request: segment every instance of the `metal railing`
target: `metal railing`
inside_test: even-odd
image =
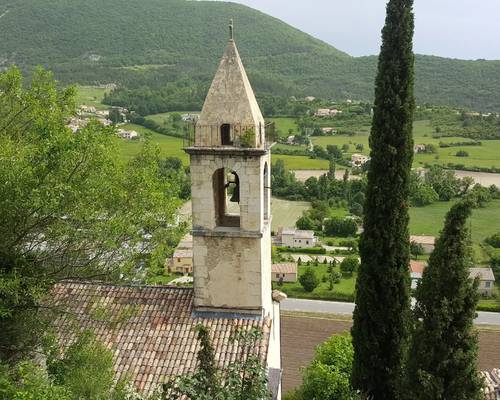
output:
[[[189,124],[185,132],[183,143],[184,147],[225,147],[248,148],[270,148],[277,140],[277,135],[274,121],[262,124],[255,133],[255,128],[240,124],[231,124],[229,134],[229,142],[226,138],[226,143],[223,142],[221,125],[210,125],[198,124],[193,122]]]

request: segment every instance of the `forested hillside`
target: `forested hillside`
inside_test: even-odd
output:
[[[203,84],[208,82],[217,65],[227,39],[227,26],[229,18],[234,18],[239,49],[252,81],[258,93],[271,93],[279,95],[313,95],[326,98],[372,100],[376,57],[352,57],[274,18],[242,5],[220,2],[168,0],[5,0],[0,5],[0,69],[14,62],[26,71],[41,63],[55,71],[57,78],[64,82],[95,83],[117,83],[133,88],[145,86],[155,88],[182,78],[189,78]],[[417,55],[417,99],[421,104],[425,102],[492,110],[500,109],[500,61],[464,61]]]

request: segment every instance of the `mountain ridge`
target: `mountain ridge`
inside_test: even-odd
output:
[[[14,62],[27,71],[40,64],[54,70],[56,77],[65,83],[76,82],[86,84],[115,82],[130,87],[148,86],[152,88],[187,77],[205,82],[211,78],[221,57],[228,35],[227,25],[230,18],[235,20],[235,37],[251,81],[258,93],[301,96],[310,95],[339,100],[348,98],[364,100],[372,100],[377,56],[354,57],[274,17],[240,4],[223,2],[168,0],[143,0],[139,3],[131,0],[8,0],[0,9],[0,35],[3,39],[0,43],[0,67],[4,68]],[[479,60],[475,61],[452,59],[436,56],[416,55],[416,94],[418,102],[447,105],[493,111],[500,109],[500,61]]]

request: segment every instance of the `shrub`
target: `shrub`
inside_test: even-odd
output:
[[[340,266],[340,270],[341,270],[343,274],[349,274],[351,275],[356,271],[359,266],[359,261],[357,257],[351,256],[346,258],[341,262]]]
[[[318,278],[315,272],[312,268],[308,267],[304,273],[300,276],[299,281],[302,286],[306,292],[312,292],[318,286],[319,282]]]
[[[348,400],[352,400],[361,398],[352,387],[350,379],[354,352],[350,336],[346,334],[331,337],[323,344],[317,347],[315,357],[311,364],[304,370],[303,383],[296,393],[294,399]]]
[[[250,148],[255,147],[255,134],[254,129],[250,128],[246,130],[245,130],[241,136],[240,139],[240,143],[242,147],[246,148]]]
[[[345,218],[343,219],[338,217],[334,217],[327,221],[325,225],[325,232],[327,235],[344,237],[353,236],[357,231],[357,224],[353,219],[349,218]]]
[[[468,157],[469,155],[468,151],[460,150],[456,152],[456,156],[459,157]]]
[[[485,242],[495,248],[500,248],[500,232],[497,233],[485,239]]]

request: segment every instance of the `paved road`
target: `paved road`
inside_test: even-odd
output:
[[[354,303],[349,303],[315,300],[293,299],[290,298],[285,300],[281,304],[281,309],[285,311],[307,312],[318,313],[325,313],[347,315],[352,315],[354,308]],[[500,313],[488,312],[478,312],[478,316],[475,321],[476,324],[495,325],[500,325]]]

